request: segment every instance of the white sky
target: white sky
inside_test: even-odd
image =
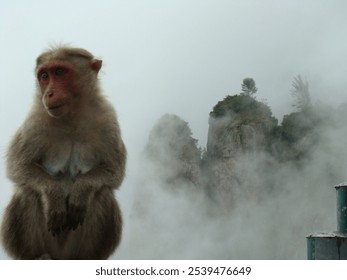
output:
[[[104,90],[117,109],[123,134],[129,153],[128,176],[120,195],[121,202],[126,215],[131,203],[132,187],[138,156],[147,140],[148,132],[163,113],[174,113],[188,121],[195,137],[203,148],[206,144],[208,125],[208,114],[214,105],[226,95],[239,93],[243,77],[251,77],[255,79],[258,89],[258,99],[266,99],[276,117],[281,121],[282,115],[291,112],[290,88],[293,77],[300,74],[308,80],[314,99],[320,99],[335,106],[346,100],[347,75],[347,1],[343,0],[290,0],[286,1],[266,0],[257,1],[237,0],[116,0],[111,1],[63,0],[56,1],[42,0],[1,0],[0,5],[0,132],[0,215],[11,193],[11,183],[5,179],[3,156],[10,139],[29,111],[35,84],[33,71],[36,57],[51,43],[62,42],[87,49],[105,61],[101,78]]]

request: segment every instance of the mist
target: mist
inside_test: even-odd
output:
[[[185,149],[182,145],[182,128],[178,129],[177,120],[183,122],[176,116],[165,116],[160,119],[150,135],[138,173],[139,179],[136,185],[134,207],[129,224],[129,238],[126,248],[128,258],[147,259],[306,259],[306,236],[310,233],[318,231],[336,231],[336,222],[335,189],[332,187],[345,179],[347,149],[343,140],[347,135],[347,127],[341,124],[341,111],[331,109],[332,121],[317,126],[318,134],[313,133],[318,139],[315,144],[309,143],[307,149],[311,151],[300,161],[279,161],[267,152],[258,150],[236,156],[236,163],[227,173],[235,172],[239,180],[233,180],[231,175],[223,186],[209,180],[208,185],[217,186],[212,197],[205,184],[193,184],[198,180],[190,180],[191,176],[185,176],[188,180],[182,179],[179,162],[180,155],[175,156],[172,151]],[[223,168],[220,163],[212,163],[209,169],[218,169],[221,174]],[[228,117],[222,123],[230,122],[232,118]],[[174,175],[182,180],[173,180]],[[151,151],[151,147],[155,147],[155,151]]]
[[[339,106],[346,101],[347,41],[342,35],[347,26],[346,2],[342,0],[328,1],[250,1],[238,0],[140,1],[136,0],[122,1],[38,1],[5,0],[0,3],[0,34],[4,41],[0,48],[0,58],[3,66],[0,70],[0,218],[13,192],[12,184],[5,175],[5,156],[9,141],[30,110],[34,89],[34,65],[36,57],[51,43],[62,42],[87,49],[104,61],[100,77],[103,90],[116,109],[129,156],[126,179],[116,194],[122,209],[125,223],[122,243],[112,258],[121,259],[229,259],[306,259],[306,235],[315,231],[336,229],[335,192],[334,185],[346,180],[346,150],[343,140],[346,135],[344,109]],[[280,125],[284,115],[293,112],[291,90],[293,77],[299,74],[309,82],[312,100],[324,103],[335,112],[333,124],[319,127],[319,140],[301,166],[288,162],[279,162],[265,150],[240,156],[235,167],[242,176],[237,195],[230,200],[227,195],[210,194],[196,182],[166,179],[175,175],[174,171],[180,165],[167,154],[167,162],[160,166],[144,152],[149,142],[151,130],[164,114],[176,115],[187,123],[199,149],[207,149],[209,125],[209,114],[215,104],[227,95],[239,93],[242,78],[254,77],[258,88],[257,99],[266,101]],[[0,259],[9,258],[0,246]],[[153,138],[153,145],[159,145],[159,139]],[[257,186],[255,195],[252,186]],[[266,187],[271,183],[271,191]]]

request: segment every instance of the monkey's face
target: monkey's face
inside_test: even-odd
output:
[[[42,65],[38,68],[37,77],[41,91],[42,97],[42,102],[44,107],[47,111],[50,116],[58,118],[64,116],[72,110],[74,101],[76,94],[76,90],[77,85],[76,80],[76,74],[71,64],[65,61],[53,61]]]

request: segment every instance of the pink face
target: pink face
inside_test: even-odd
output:
[[[37,78],[41,89],[42,95],[42,102],[48,113],[50,115],[54,117],[60,117],[64,115],[69,112],[72,107],[74,101],[73,98],[75,92],[76,84],[75,72],[71,64],[67,62],[61,61],[54,61],[43,65],[38,69],[37,74]]]

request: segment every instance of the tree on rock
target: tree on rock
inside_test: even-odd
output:
[[[241,91],[240,95],[253,96],[255,95],[258,89],[257,88],[255,82],[253,78],[247,78],[243,79],[243,84],[241,85],[242,89],[242,93]]]
[[[309,87],[307,80],[303,81],[301,75],[299,75],[295,77],[292,83],[293,89],[292,87],[291,93],[295,100],[293,106],[302,111],[310,107],[311,105],[311,100],[310,96]]]

